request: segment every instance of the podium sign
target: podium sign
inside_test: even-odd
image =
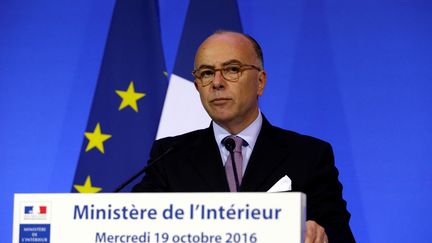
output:
[[[305,224],[305,194],[292,192],[290,193],[125,193],[77,194],[15,194],[14,203],[13,243],[32,242],[65,243],[88,243],[92,242],[123,243],[135,242],[156,243],[254,243],[258,242],[267,243],[302,243]]]

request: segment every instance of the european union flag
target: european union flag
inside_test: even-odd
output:
[[[84,139],[75,175],[72,191],[87,193],[103,191],[110,192],[125,180],[145,166],[152,143],[155,139],[167,86],[164,58],[161,42],[157,0],[134,1],[118,0],[115,6],[101,68],[86,130],[83,135]]]

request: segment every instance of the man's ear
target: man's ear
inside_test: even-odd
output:
[[[258,79],[258,90],[257,95],[260,96],[262,95],[266,84],[266,72],[263,70],[264,71],[260,71]]]

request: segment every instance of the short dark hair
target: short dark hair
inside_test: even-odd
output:
[[[214,34],[233,33],[237,33],[243,36],[248,39],[251,43],[258,58],[263,68],[264,66],[264,61],[263,52],[261,47],[257,41],[251,36],[247,34],[239,32],[224,30],[218,30],[214,32]]]
[[[264,63],[263,52],[261,47],[257,41],[251,36],[247,34],[241,33],[244,36],[251,42],[253,46],[257,56],[261,63],[262,67],[264,67]]]

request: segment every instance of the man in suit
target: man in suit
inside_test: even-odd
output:
[[[180,136],[164,138],[155,142],[149,159],[157,162],[150,166],[142,181],[134,187],[133,191],[142,192],[213,192],[236,191],[267,191],[282,178],[288,176],[292,183],[292,190],[304,192],[307,196],[307,205],[306,242],[355,242],[349,226],[350,215],[346,208],[346,203],[342,197],[342,186],[338,179],[338,172],[334,164],[333,152],[330,145],[323,141],[272,126],[259,110],[258,99],[263,93],[266,83],[266,73],[263,68],[263,55],[259,45],[251,36],[233,32],[217,32],[206,39],[198,49],[195,59],[195,85],[200,95],[202,104],[213,121],[208,129],[194,131]],[[234,157],[241,162],[236,164],[232,161],[229,150],[225,147],[228,135],[234,139],[236,155],[241,157]]]

